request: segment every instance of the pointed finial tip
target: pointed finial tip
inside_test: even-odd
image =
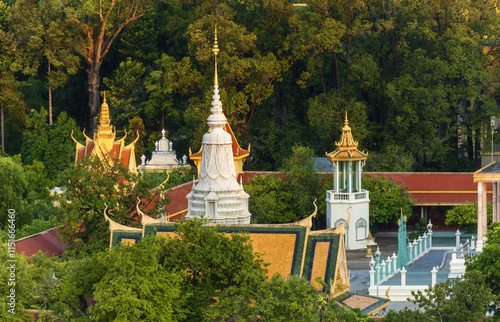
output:
[[[104,91],[103,94],[104,94],[103,97],[103,103],[106,103],[106,91]]]
[[[219,51],[217,37],[217,26],[215,26],[215,30],[214,43],[213,51],[215,55],[217,55]]]
[[[215,58],[215,70],[214,85],[218,86],[218,82],[217,67],[217,55],[219,51],[217,39],[217,26],[215,26],[215,31],[214,44],[213,51]]]

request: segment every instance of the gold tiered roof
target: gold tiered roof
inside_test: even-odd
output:
[[[90,138],[83,133],[86,139],[85,144],[81,144],[72,137],[76,145],[76,149],[75,162],[82,161],[87,155],[96,155],[97,157],[111,166],[116,162],[120,162],[132,172],[137,174],[137,169],[135,161],[135,144],[140,136],[137,133],[137,138],[131,143],[125,146],[125,137],[115,141],[116,133],[110,121],[109,107],[104,96],[103,102],[101,106],[99,125],[97,125],[97,130],[94,134],[94,139]]]
[[[347,112],[346,110],[344,126],[342,129],[341,137],[339,142],[336,142],[337,150],[330,153],[325,153],[327,157],[330,161],[344,161],[348,160],[351,161],[359,160],[363,160],[367,159],[367,153],[359,151],[357,148],[358,146],[358,142],[354,141],[349,123],[347,116]]]
[[[104,92],[103,104],[102,102],[99,121],[99,125],[97,125],[97,132],[94,134],[100,139],[111,139],[112,137],[113,141],[116,135],[117,134],[113,131],[113,127],[110,123],[110,119],[109,106],[106,101],[106,97]]]

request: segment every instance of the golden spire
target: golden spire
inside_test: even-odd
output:
[[[340,141],[335,143],[338,149],[330,153],[325,153],[330,161],[339,160],[337,161],[348,160],[364,160],[367,158],[367,154],[358,150],[358,142],[354,141],[347,114],[347,110],[345,110],[345,114],[344,127],[343,125]]]
[[[103,102],[101,106],[100,118],[99,122],[101,127],[106,127],[110,125],[109,110],[109,106],[106,102],[105,90],[104,93]]]
[[[99,124],[97,127],[97,132],[96,134],[98,138],[112,137],[113,135],[113,131],[112,127],[110,123],[110,117],[109,106],[106,102],[106,96],[104,91],[103,99],[103,103],[101,104],[101,108],[99,120]]]
[[[218,85],[217,65],[217,55],[219,51],[217,39],[217,26],[215,26],[215,35],[213,51],[215,56],[215,76],[214,85]]]
[[[358,142],[354,141],[352,136],[351,129],[349,125],[349,121],[347,115],[347,109],[345,112],[345,117],[344,126],[342,130],[342,133],[340,142],[336,142],[337,147],[351,148],[355,148],[358,146]]]

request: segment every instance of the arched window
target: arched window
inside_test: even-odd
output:
[[[345,248],[348,249],[349,249],[348,237],[349,233],[348,234],[349,226],[350,225],[346,225],[345,230],[344,240]],[[337,227],[342,224],[347,220],[344,219],[338,219],[335,223],[334,227]]]
[[[356,240],[363,240],[366,238],[367,234],[367,223],[365,219],[361,218],[357,220],[356,225]]]

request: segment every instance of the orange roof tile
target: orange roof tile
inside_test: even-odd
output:
[[[131,154],[131,150],[127,149],[124,149],[122,152],[120,162],[127,168],[129,167]]]
[[[20,254],[24,253],[25,256],[30,257],[40,251],[49,257],[53,256],[57,256],[61,255],[67,245],[57,239],[57,227],[40,233],[20,239],[16,243],[16,252]]]

